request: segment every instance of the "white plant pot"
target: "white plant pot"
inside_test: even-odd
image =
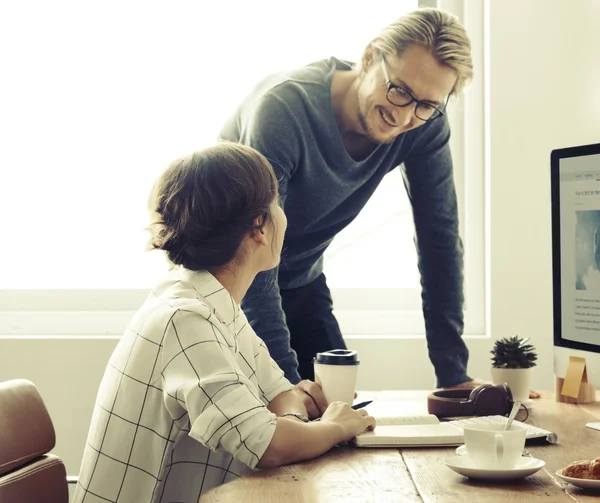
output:
[[[529,392],[531,388],[531,384],[532,368],[520,369],[498,368],[491,367],[491,372],[492,382],[495,384],[507,384],[511,390],[513,396],[513,400],[518,400],[522,402],[527,402],[529,399]]]

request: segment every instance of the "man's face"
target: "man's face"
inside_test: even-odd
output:
[[[359,121],[365,134],[375,143],[389,143],[402,133],[426,123],[414,115],[416,102],[404,107],[398,107],[389,102],[387,96],[388,87],[381,61],[381,56],[371,49],[367,49],[363,62],[364,73],[358,89]],[[453,69],[439,64],[429,51],[421,46],[415,45],[405,50],[401,57],[385,55],[385,63],[389,80],[394,85],[406,90],[416,98],[442,109],[457,80],[457,74]]]

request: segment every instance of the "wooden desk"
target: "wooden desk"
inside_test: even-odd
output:
[[[554,473],[574,460],[590,459],[600,456],[600,431],[585,428],[585,423],[600,420],[600,403],[577,405],[555,402],[553,392],[544,392],[541,398],[534,401],[534,407],[527,422],[558,433],[559,445],[527,445],[525,454],[546,461],[546,466],[534,475],[517,481],[493,483],[469,480],[453,472],[442,463],[443,459],[453,455],[455,448],[361,449],[345,446],[335,448],[321,458],[276,469],[261,470],[217,488],[201,497],[200,503],[234,502],[281,503],[322,503],[339,502],[350,503],[419,502],[462,503],[481,502],[524,503],[541,501],[557,503],[598,502],[600,494],[583,490],[562,482]],[[414,402],[416,393],[426,397],[424,392],[400,392],[400,396],[406,396]]]

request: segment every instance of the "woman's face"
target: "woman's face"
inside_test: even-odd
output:
[[[282,250],[285,232],[287,227],[287,218],[283,210],[279,204],[279,195],[277,194],[270,207],[271,221],[265,227],[265,232],[270,244],[270,252],[272,255],[272,265],[267,270],[277,266],[280,262],[280,258]]]

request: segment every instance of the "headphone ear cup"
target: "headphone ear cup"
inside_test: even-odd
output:
[[[468,400],[472,402],[476,403],[479,396],[483,391],[493,386],[494,385],[488,384],[490,383],[486,383],[481,385],[480,385],[473,389],[470,394]]]
[[[485,384],[472,391],[477,391],[474,400],[474,413],[479,416],[496,415],[505,415],[509,413],[512,407],[512,394],[509,388],[505,384],[499,385]]]
[[[511,411],[514,404],[514,400],[512,394],[512,392],[510,388],[507,384],[503,384],[502,387],[505,394],[506,404],[506,413],[503,415],[509,415]]]
[[[514,402],[511,389],[506,383],[495,385],[494,386],[500,393],[506,403],[507,410],[506,414],[510,413],[512,406]]]
[[[512,392],[510,388],[507,384],[503,384],[502,386],[506,394],[506,398],[508,402],[512,405],[512,404],[514,401],[512,394]]]

